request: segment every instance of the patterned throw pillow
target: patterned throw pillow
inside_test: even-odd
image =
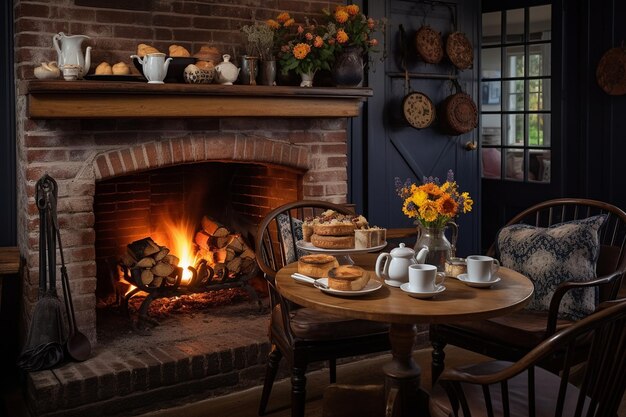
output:
[[[294,262],[301,256],[300,249],[296,253],[295,244],[296,242],[303,239],[302,230],[302,220],[295,218],[291,218],[291,224],[290,226],[289,216],[284,214],[280,214],[276,216],[284,252],[285,253],[286,263]],[[295,235],[296,241],[294,243],[293,235]],[[292,228],[294,233],[292,234]]]
[[[596,264],[600,250],[599,230],[606,219],[607,215],[597,215],[585,219],[556,224],[548,228],[540,228],[523,224],[517,224],[501,228],[497,238],[497,250],[502,265],[519,272],[532,280],[535,287],[533,298],[526,309],[548,311],[552,294],[559,284],[566,281],[589,281],[596,278]],[[561,318],[577,320],[593,312],[598,302],[597,288],[573,289],[563,297],[559,310]]]

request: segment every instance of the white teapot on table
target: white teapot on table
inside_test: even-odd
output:
[[[380,278],[384,279],[386,284],[396,287],[400,287],[404,283],[409,282],[409,266],[411,265],[425,262],[428,252],[428,248],[423,248],[416,254],[413,249],[406,247],[404,243],[400,243],[399,247],[392,250],[388,253],[384,252],[379,255],[376,262],[375,269],[376,275]]]

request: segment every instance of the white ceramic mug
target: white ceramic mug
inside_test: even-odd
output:
[[[476,255],[471,255],[466,258],[467,270],[467,276],[470,281],[481,282],[487,282],[492,280],[500,266],[499,261],[488,256]]]
[[[436,291],[438,287],[442,284],[445,278],[445,273],[437,273],[437,267],[429,264],[414,264],[409,266],[409,290],[412,292],[419,292],[423,293]]]

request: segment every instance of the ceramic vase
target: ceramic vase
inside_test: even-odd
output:
[[[258,57],[246,55],[244,55],[241,64],[240,78],[241,84],[246,85],[256,85],[256,78],[258,75],[258,64],[259,60]]]
[[[271,86],[276,85],[276,78],[277,72],[276,61],[272,60],[262,61],[260,71],[260,84],[267,85]]]
[[[364,76],[363,75],[364,69],[363,56],[361,48],[355,47],[345,47],[337,56],[334,65],[332,69],[333,79],[336,86],[341,87],[358,87],[362,86]]]
[[[428,252],[424,263],[436,266],[439,272],[445,272],[445,264],[447,260],[454,257],[458,232],[458,227],[455,222],[450,222],[442,227],[426,227],[420,224],[417,227],[417,240],[414,249],[417,252],[423,248],[427,248]],[[451,228],[451,243],[445,235],[446,228]]]
[[[315,71],[305,73],[301,73],[301,81],[300,86],[303,87],[312,87],[313,85],[313,80],[315,75]]]

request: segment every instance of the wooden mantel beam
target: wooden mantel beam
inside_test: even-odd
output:
[[[28,95],[28,117],[36,119],[90,118],[151,118],[158,117],[175,118],[232,117],[358,117],[362,102],[372,95],[371,88],[350,88],[318,87],[308,88],[281,86],[207,85],[172,84],[157,85],[135,82],[87,81],[47,81],[31,80],[20,87],[21,92]]]

